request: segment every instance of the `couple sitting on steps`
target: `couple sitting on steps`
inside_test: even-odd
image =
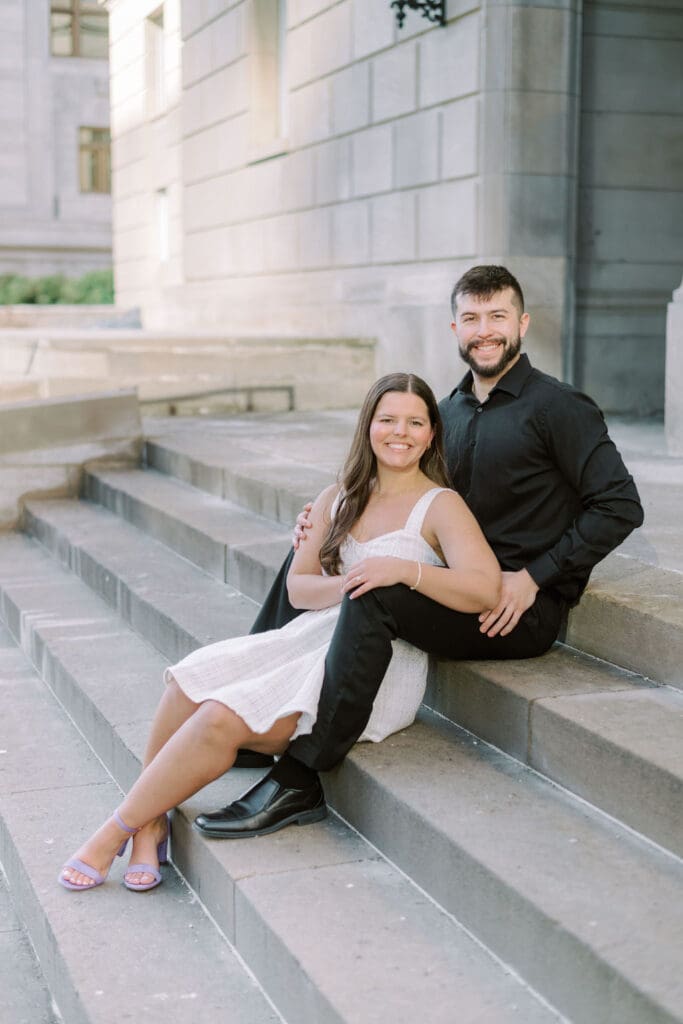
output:
[[[519,282],[502,266],[478,266],[461,276],[452,292],[453,330],[469,372],[438,407],[430,388],[414,374],[393,373],[374,383],[364,402],[340,484],[327,488],[300,518],[295,549],[287,559],[249,636],[225,640],[196,651],[165,672],[166,688],[152,725],[141,774],[119,808],[63,867],[59,880],[67,889],[81,890],[102,885],[116,853],[122,854],[132,835],[132,853],[123,884],[136,891],[159,885],[169,831],[168,811],[234,766],[282,754],[270,772],[236,802],[216,812],[201,814],[194,824],[207,837],[236,838],[266,834],[289,824],[319,820],[327,812],[318,773],[339,763],[357,739],[377,741],[412,723],[424,693],[428,654],[450,659],[507,659],[540,656],[555,642],[567,609],[577,602],[595,565],[643,521],[637,490],[606,430],[601,412],[588,397],[533,368],[520,348],[529,323]]]

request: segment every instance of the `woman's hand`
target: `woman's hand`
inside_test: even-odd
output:
[[[341,594],[349,594],[352,600],[375,588],[391,586],[400,583],[410,586],[417,580],[418,570],[417,562],[390,556],[382,557],[369,557],[352,566],[342,578]]]
[[[310,513],[312,509],[312,503],[305,504],[302,510],[297,517],[292,537],[292,543],[295,550],[298,550],[300,543],[307,540],[306,531],[311,529],[313,525],[310,518]]]

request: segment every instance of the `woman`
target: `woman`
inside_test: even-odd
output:
[[[222,641],[196,651],[164,673],[167,686],[153,722],[141,774],[118,810],[65,865],[58,879],[66,888],[80,890],[102,885],[117,852],[122,855],[131,834],[134,848],[123,884],[134,890],[152,889],[162,881],[158,865],[165,860],[169,824],[166,812],[230,769],[239,747],[279,755],[296,735],[312,731],[323,677],[325,655],[344,595],[352,600],[374,588],[404,584],[455,610],[476,613],[497,605],[501,575],[497,561],[463,500],[448,488],[441,444],[441,424],[434,396],[424,381],[414,375],[398,373],[383,377],[372,386],[363,405],[342,480],[321,493],[312,507],[310,540],[296,552],[287,581],[291,604],[306,611],[280,630]],[[412,723],[426,687],[427,656],[402,641],[394,641],[392,658],[362,739],[376,741]]]

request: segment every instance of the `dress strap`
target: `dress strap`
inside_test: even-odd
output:
[[[426,514],[434,498],[440,493],[449,488],[434,487],[421,496],[414,506],[409,516],[404,529],[408,532],[416,535],[420,535]]]

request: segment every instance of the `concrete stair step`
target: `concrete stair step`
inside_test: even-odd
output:
[[[256,602],[201,570],[194,564],[101,506],[71,500],[31,501],[25,505],[24,528],[66,567],[70,569],[111,606],[138,633],[171,661],[179,660],[195,648],[230,636],[243,635],[249,631],[258,611]]]
[[[287,416],[238,418],[200,423],[189,421],[146,419],[144,423],[146,437],[145,456],[147,466],[182,480],[217,496],[232,500],[255,513],[283,524],[289,531],[304,502],[311,500],[325,487],[334,481],[347,453],[356,420],[354,411]]]
[[[0,985],[3,995],[3,1019],[12,1024],[58,1024],[59,1018],[26,931],[15,911],[5,879],[0,875]]]
[[[683,694],[666,686],[654,686],[648,680],[558,644],[542,658],[519,661],[461,662],[433,663],[424,704],[526,764],[683,858],[683,817],[678,813],[683,797]]]
[[[677,691],[653,685],[646,680],[558,645],[545,658],[514,662],[445,662],[434,664],[425,701],[431,708],[527,764],[672,851],[683,857],[683,821],[676,811],[683,796],[683,698]],[[257,606],[98,506],[69,501],[29,501],[25,511],[25,528],[114,608],[131,625],[173,662],[201,645],[249,631]]]
[[[433,897],[460,918],[473,933],[576,1022],[615,1021],[631,1024],[682,1020],[683,990],[676,964],[683,931],[680,896],[683,891],[682,862],[613,822],[515,761],[426,711],[420,723],[380,745],[357,746],[342,767],[325,778],[332,806]],[[75,695],[68,699],[76,706],[103,659],[91,646],[77,655],[56,637],[65,635],[65,622],[55,631],[47,611],[36,617],[37,598],[25,595],[22,602],[35,610],[30,617],[22,613],[20,588],[10,580],[1,587],[6,620],[16,628],[24,622],[24,645],[44,667],[57,690],[66,671]],[[229,928],[231,896],[205,896],[216,869],[203,846],[189,845],[181,868],[221,924]],[[201,808],[222,805],[240,793],[240,773],[232,773],[187,805],[184,822]],[[239,859],[239,872],[249,873],[254,864],[245,843],[208,844],[225,865]],[[49,591],[57,568],[50,570],[46,555],[34,551],[36,587],[61,610],[67,603]],[[143,735],[124,723],[118,730],[122,745],[135,741],[142,750]],[[290,828],[276,839],[301,849],[304,834]],[[61,573],[62,587],[83,586]],[[79,600],[92,609],[95,598],[84,592]],[[77,605],[71,613],[77,623],[85,612]],[[125,786],[136,772],[120,770]],[[26,564],[27,551],[16,551],[13,557]],[[188,830],[187,844],[197,844],[197,836]],[[144,676],[141,670],[133,672],[136,686]]]
[[[646,563],[617,550],[595,568],[588,588],[577,607],[570,612],[566,641],[574,647],[677,688],[683,690],[683,574]]]
[[[326,776],[326,790],[335,809],[448,910],[457,907],[458,918],[576,1024],[600,1021],[638,1024],[683,1020],[683,982],[680,975],[680,950],[683,939],[683,866],[680,860],[645,842],[521,765],[426,711],[413,727],[375,747],[369,744],[355,746],[343,768]]]
[[[9,930],[0,932],[0,941],[13,954],[11,975],[3,985],[2,1019],[10,1024],[63,1020],[69,1024],[111,1024],[124,1018],[148,1023],[168,1021],[171,1005],[174,1022],[214,1022],[230,1006],[230,1019],[241,1024],[275,1024],[281,1019],[252,977],[175,871],[165,868],[165,882],[153,899],[136,904],[130,892],[117,884],[124,870],[123,860],[115,863],[105,893],[70,893],[55,882],[62,862],[120,801],[119,788],[17,647],[0,649],[0,684],[7,749],[3,753],[0,786],[0,854],[17,909],[29,934],[60,1015],[56,1015],[34,968],[32,978],[26,943],[16,946],[16,919],[4,919]],[[28,978],[31,988],[21,985]]]
[[[65,714],[34,675],[7,684],[15,699],[5,701],[5,718],[13,743],[0,805],[4,843],[29,925],[49,932],[56,978],[69,971],[61,993],[69,1024],[126,1017],[129,996],[138,1020],[154,1021],[169,1013],[168,998],[173,1000],[173,1021],[202,1021],[204,1007],[218,1020],[228,1011],[231,1021],[265,1023],[278,1018],[269,1005],[253,1011],[259,990],[226,992],[230,950],[185,892],[182,881],[167,869],[165,884],[145,905],[110,883],[91,916],[82,904],[95,895],[65,893],[54,881],[65,854],[114,807],[120,796],[99,758],[125,788],[137,773],[152,706],[160,692],[163,661],[80,581],[55,564],[29,539],[15,536],[0,539],[2,614],[98,756],[74,732]],[[173,857],[220,928],[286,1019],[299,1024],[364,1024],[372,1020],[410,1024],[428,1006],[430,1023],[451,1024],[455,1005],[460,1023],[549,1024],[561,1018],[361,837],[334,816],[305,830],[292,828],[257,842],[211,843],[189,827],[199,805],[234,798],[254,773],[236,771],[215,783],[174,814]],[[150,979],[138,966],[163,941],[164,967]],[[88,989],[87,996],[70,1016],[69,992]],[[136,977],[120,1001],[113,992],[130,973]],[[42,846],[34,840],[39,820],[49,838]],[[204,987],[193,975],[196,963],[207,976]],[[35,733],[44,739],[36,758]],[[117,864],[112,883],[124,869]],[[130,953],[118,957],[124,943]],[[100,973],[93,983],[95,960]]]
[[[263,592],[270,584],[290,545],[290,534],[268,520],[259,518],[232,502],[214,497],[196,488],[153,471],[122,469],[118,470],[95,470],[84,473],[83,494],[165,544],[217,579],[231,583],[247,596],[260,600]]]
[[[291,527],[304,502],[313,499],[322,488],[334,480],[346,454],[355,422],[355,412],[330,414],[297,414],[275,418],[236,418],[202,425],[165,420],[146,420],[146,460],[150,466],[220,496],[229,498],[253,511]],[[578,649],[632,671],[683,689],[683,576],[616,551],[595,569],[588,589],[578,607],[570,612],[567,642]]]

